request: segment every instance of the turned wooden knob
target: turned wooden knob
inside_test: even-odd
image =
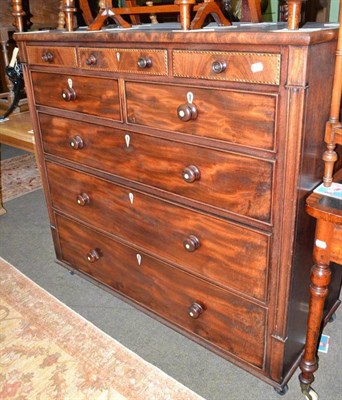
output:
[[[183,242],[184,248],[189,252],[193,252],[200,247],[200,243],[199,239],[195,236],[193,235],[189,235]]]
[[[99,259],[100,257],[100,256],[99,252],[95,249],[91,250],[87,255],[87,260],[92,263],[93,263]]]
[[[44,52],[42,55],[42,61],[51,63],[52,62],[54,58],[52,53],[50,52]]]
[[[152,59],[149,57],[140,57],[137,63],[139,68],[143,69],[150,68],[152,65]]]
[[[195,302],[188,308],[188,314],[191,318],[196,319],[204,312],[203,308],[200,304]]]
[[[78,135],[74,137],[70,140],[70,146],[75,150],[82,149],[84,147],[84,143],[82,138]]]
[[[226,62],[216,61],[215,60],[212,64],[212,71],[217,74],[224,72],[226,70],[227,66]]]
[[[190,120],[194,120],[196,119],[198,114],[197,109],[195,105],[190,103],[185,104],[181,105],[180,105],[177,110],[177,114],[180,120],[184,122],[186,122]]]
[[[71,87],[68,87],[62,91],[62,98],[67,102],[76,100],[76,94],[75,90]]]
[[[92,54],[86,59],[86,63],[88,66],[92,65],[96,65],[97,61],[97,59],[95,55],[93,54]]]
[[[200,179],[200,172],[198,168],[194,165],[190,165],[190,166],[185,167],[182,174],[183,178],[187,183],[191,183],[195,181]]]
[[[80,193],[82,194],[78,194],[76,200],[77,200],[77,204],[80,206],[84,206],[88,204],[89,204],[90,200],[89,196],[85,193]]]

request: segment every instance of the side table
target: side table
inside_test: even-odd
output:
[[[327,298],[329,284],[331,280],[331,276],[330,263],[342,264],[342,200],[330,197],[316,193],[312,193],[308,198],[306,204],[306,212],[317,220],[315,235],[315,240],[313,253],[314,265],[311,272],[310,300],[305,349],[300,366],[302,372],[299,377],[303,394],[305,395],[308,400],[314,400],[318,398],[317,394],[310,386],[314,379],[314,373],[318,368],[318,362],[316,354],[321,331],[325,299]],[[335,176],[335,182],[342,182],[342,170],[341,168]]]

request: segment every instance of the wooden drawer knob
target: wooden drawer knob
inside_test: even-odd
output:
[[[149,57],[140,57],[137,63],[139,68],[143,69],[150,68],[152,65],[152,59]]]
[[[47,62],[51,63],[52,62],[54,58],[52,53],[50,52],[44,52],[41,57],[43,62]]]
[[[183,104],[178,107],[177,112],[178,117],[181,121],[186,122],[190,120],[194,120],[197,118],[198,114],[197,109],[195,105],[190,103],[185,103],[187,104]]]
[[[200,172],[198,168],[194,165],[189,165],[191,166],[188,166],[184,169],[182,174],[184,181],[186,181],[188,183],[192,183],[195,181],[200,179]]]
[[[215,60],[212,64],[212,71],[217,74],[224,72],[226,70],[227,66],[226,62],[216,61]]]
[[[96,262],[100,257],[100,252],[99,254],[98,250],[94,249],[90,251],[87,255],[87,260],[92,263]]]
[[[191,318],[196,319],[204,312],[203,308],[200,304],[195,302],[188,308],[188,314]]]
[[[80,193],[82,194],[77,195],[77,204],[80,206],[84,206],[88,204],[89,204],[90,200],[89,196],[85,193]]]
[[[86,65],[90,66],[91,65],[96,65],[97,61],[97,59],[95,55],[93,54],[91,54],[86,60]]]
[[[62,91],[62,98],[67,102],[73,101],[76,100],[76,94],[75,90],[71,87],[68,87]]]
[[[199,239],[195,236],[193,235],[189,235],[183,242],[184,248],[189,252],[193,252],[200,247],[200,243]]]
[[[82,149],[84,147],[84,143],[82,138],[78,135],[74,137],[70,140],[70,147],[74,149],[75,150]]]

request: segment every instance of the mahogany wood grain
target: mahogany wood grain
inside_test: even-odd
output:
[[[76,49],[73,47],[67,47],[33,46],[27,46],[27,55],[29,63],[33,65],[41,65],[54,67],[59,66],[75,68],[77,67],[77,58]]]
[[[40,122],[45,151],[52,154],[129,179],[172,192],[176,194],[251,218],[266,222],[271,223],[272,178],[273,172],[273,162],[236,154],[183,144],[173,141],[79,122],[41,114]],[[201,175],[200,179],[192,183],[187,183],[182,176],[183,170],[190,165],[196,165],[200,171]],[[78,151],[70,148],[69,142],[77,133],[84,141],[84,148]],[[129,146],[125,143],[129,134]]]
[[[209,341],[222,350],[233,354],[260,368],[263,368],[264,337],[266,317],[265,309],[202,280],[169,265],[158,261],[139,250],[121,244],[106,236],[57,215],[57,223],[60,237],[62,252],[62,259],[71,265],[133,300],[205,341]],[[195,301],[200,303],[205,311],[198,319],[189,318],[187,309]],[[94,249],[100,254],[99,259],[93,263],[87,260],[88,252]]]
[[[238,82],[258,83],[262,84],[279,85],[280,81],[280,54],[265,53],[205,51],[173,50],[172,54],[173,76],[178,77],[190,77],[202,79],[220,80]],[[215,72],[213,69],[213,62],[221,62],[226,64],[226,68],[221,72]]]
[[[133,190],[128,187],[124,187],[48,162],[47,169],[53,207],[91,225],[115,235],[173,263],[183,268],[223,286],[237,290],[244,294],[265,302],[268,271],[268,255],[270,235],[246,228],[169,203]],[[200,244],[196,250],[190,253],[184,247],[183,242],[192,235],[197,236]],[[83,193],[90,199],[85,205],[77,202],[78,196]]]
[[[81,69],[103,71],[109,71],[144,74],[151,75],[167,75],[168,73],[167,52],[165,50],[147,49],[108,48],[104,49],[98,48],[79,48],[78,53],[79,61]],[[151,65],[145,68],[139,67],[138,62],[142,58],[151,60]],[[89,65],[87,61],[92,54],[96,60],[93,64]]]
[[[77,219],[75,229],[55,223],[55,208],[50,200],[55,184],[44,182],[56,251],[61,263],[72,265],[110,288],[123,281],[114,279],[117,262],[126,289],[120,291],[148,311],[150,296],[154,295],[154,282],[164,282],[164,271],[168,276],[162,289],[156,289],[155,301],[159,304],[159,297],[166,287],[174,305],[188,293],[188,286],[197,291],[187,302],[183,316],[196,324],[205,318],[207,310],[197,314],[202,299],[222,293],[225,299],[217,309],[222,310],[212,322],[214,335],[203,341],[179,316],[175,320],[172,313],[159,311],[165,322],[185,334],[279,389],[285,385],[298,366],[306,329],[305,320],[309,296],[303,290],[309,280],[313,226],[304,210],[304,199],[321,177],[322,134],[328,111],[333,72],[332,62],[321,63],[335,54],[337,29],[290,32],[273,25],[270,30],[263,25],[252,30],[241,28],[211,31],[185,32],[155,29],[144,30],[60,33],[26,33],[16,34],[32,101],[33,97],[32,82],[26,70],[45,79],[33,80],[33,86],[49,85],[50,76],[56,75],[62,80],[70,73],[83,79],[84,86],[95,90],[101,78],[118,97],[96,95],[104,104],[105,116],[90,114],[96,101],[87,101],[84,110],[71,109],[71,102],[45,104],[53,92],[52,85],[41,98],[41,104],[31,105],[43,174],[47,175],[46,160],[71,169],[70,181],[79,180],[75,187],[81,190],[74,199],[79,211],[74,212],[63,198],[59,199],[58,213]],[[39,66],[39,70],[55,74],[38,75],[38,66],[26,64],[26,45],[103,49],[114,48],[151,50],[151,42],[156,50],[168,51],[168,75],[152,75],[110,70]],[[280,55],[279,85],[211,79],[205,67],[191,59],[192,52],[242,53]],[[187,52],[190,59],[183,58],[187,69],[203,73],[203,77],[174,77],[171,55],[174,50]],[[251,321],[247,303],[264,311],[262,335],[258,327],[237,328],[234,318]],[[131,256],[121,249],[132,249],[135,264],[140,253],[143,268],[146,257],[154,263],[151,273],[139,275],[129,269]],[[337,308],[339,275],[335,269],[327,299],[325,314]],[[236,263],[226,268],[233,278],[239,269],[241,277],[231,282],[217,266],[235,255]],[[207,58],[218,75],[229,71],[229,64]],[[109,226],[104,210],[121,222],[121,232]],[[266,238],[269,254],[265,277],[260,277],[262,269],[257,259],[263,263]],[[254,334],[263,336],[256,347],[257,355],[251,355],[251,338]],[[230,328],[240,343],[231,354],[229,349]],[[151,228],[159,223],[165,231],[164,248],[158,241],[164,234]],[[242,265],[252,257],[250,275],[247,279]],[[94,193],[96,201],[93,221],[88,212]],[[172,253],[168,243],[188,247]],[[129,209],[124,207],[130,192],[135,200]],[[249,286],[254,274],[260,278],[253,291]],[[87,203],[86,191],[80,183],[93,186]],[[179,244],[184,228],[194,227]],[[53,174],[58,187],[63,185],[57,171]],[[204,240],[196,228],[200,228],[211,239]],[[118,114],[117,119],[108,116],[110,108]],[[169,311],[164,298],[158,307]],[[238,255],[240,242],[248,251]],[[198,316],[197,320],[188,316],[189,308]],[[270,67],[270,78],[277,77],[274,67]],[[195,266],[190,263],[197,257],[202,260]],[[249,252],[242,233],[252,246]],[[124,215],[129,215],[130,223],[124,223]],[[242,74],[249,75],[250,64]],[[242,344],[245,334],[248,338],[246,346]],[[213,266],[207,272],[205,262]],[[69,259],[63,261],[62,250]],[[217,239],[212,240],[215,226]],[[186,251],[183,264],[181,251]],[[166,227],[166,217],[172,222]],[[143,237],[144,228],[149,236]],[[59,239],[61,233],[62,252]],[[87,261],[88,254],[93,262]]]
[[[307,46],[336,40],[338,33],[336,28],[329,28],[313,30],[300,30],[294,33],[284,31],[283,25],[277,26],[271,25],[268,29],[261,25],[259,29],[251,30],[247,29],[217,30],[209,32],[205,29],[194,32],[171,31],[167,29],[163,30],[151,30],[147,31],[129,30],[92,32],[91,35],[87,32],[78,31],[76,35],[72,32],[68,33],[63,33],[63,37],[56,31],[38,33],[40,38],[36,39],[43,43],[46,41],[53,41],[67,43],[73,43],[76,41],[84,46],[90,44],[97,46],[100,44],[106,48],[110,42],[114,45],[123,44],[134,47],[139,43],[145,47],[147,43],[149,47],[151,43],[160,45],[164,47],[173,47],[181,45],[186,45],[189,49],[194,49],[193,44],[198,48],[203,48],[203,45],[208,44],[214,50],[222,51],[222,45],[242,45],[241,50],[246,52],[246,46],[251,51],[255,52],[257,47],[265,51],[264,46]],[[23,42],[32,40],[32,33],[26,33],[16,34],[16,41]]]
[[[68,75],[40,72],[31,72],[34,90],[35,103],[41,105],[85,113],[112,119],[117,121],[121,120],[120,106],[117,80],[101,78],[94,78],[90,79],[85,76]],[[69,88],[70,83],[68,79],[72,79],[72,87],[76,93],[76,99],[73,101],[65,101],[62,96],[63,91]]]
[[[188,86],[171,86],[133,82],[126,82],[127,114],[128,123],[181,132],[192,135],[208,137],[262,149],[273,150],[275,143],[275,119],[277,104],[277,97],[273,95],[267,95],[245,92],[222,90],[214,90]],[[197,118],[188,122],[184,122],[178,117],[177,110],[180,105],[188,102],[188,93],[192,93],[193,97],[192,103],[196,106],[198,114]],[[245,110],[248,110],[248,118],[245,118]]]

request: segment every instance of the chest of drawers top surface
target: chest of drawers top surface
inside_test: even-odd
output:
[[[304,260],[309,253],[309,244],[296,244],[296,234],[304,228],[300,185],[303,176],[308,188],[316,184],[321,141],[318,130],[323,129],[327,107],[314,105],[314,93],[328,94],[332,69],[330,65],[320,65],[317,54],[332,55],[337,35],[334,29],[287,32],[276,26],[249,29],[241,27],[215,31],[185,32],[150,30],[57,33],[51,32],[16,34],[23,61],[44,184],[57,256],[63,263],[120,294],[185,334],[271,383],[278,384],[285,379],[300,351],[300,345],[287,351],[285,344],[292,328],[288,323],[287,315],[292,304],[305,302],[298,293],[290,296],[292,277],[301,276],[292,255]],[[315,108],[316,112],[308,115],[305,110]]]

